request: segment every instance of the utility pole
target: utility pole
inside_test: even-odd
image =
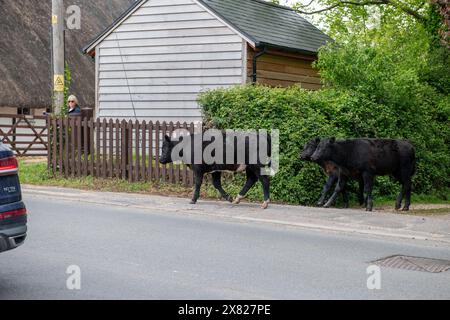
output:
[[[53,73],[54,77],[53,82],[53,114],[59,115],[65,102],[64,99],[64,69],[65,65],[64,48],[64,9],[63,0],[52,0],[52,15],[53,57]]]

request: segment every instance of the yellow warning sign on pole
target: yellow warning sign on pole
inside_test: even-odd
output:
[[[58,16],[56,15],[52,15],[52,24],[57,24],[58,22]]]
[[[63,92],[64,90],[64,76],[62,75],[55,75],[54,78],[54,91],[57,92]]]

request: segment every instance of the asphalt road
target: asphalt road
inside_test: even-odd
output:
[[[25,244],[16,250],[0,254],[0,300],[5,299],[450,299],[450,271],[438,274],[385,268],[381,268],[381,290],[367,289],[367,268],[373,260],[396,254],[430,257],[450,260],[449,244],[391,238],[381,239],[368,236],[309,230],[267,223],[229,221],[223,218],[82,203],[66,200],[53,200],[27,195],[25,199],[29,212],[29,233]],[[70,275],[66,273],[68,266],[79,266],[81,273],[81,290],[68,290],[66,282]]]

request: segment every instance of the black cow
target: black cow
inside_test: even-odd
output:
[[[214,186],[225,200],[232,202],[230,195],[222,188],[221,181],[221,172],[225,171],[236,172],[246,172],[247,180],[243,188],[233,202],[233,204],[238,204],[259,179],[263,185],[264,201],[261,208],[266,209],[270,201],[270,179],[268,175],[261,174],[261,169],[267,167],[268,163],[259,159],[260,140],[258,134],[256,138],[258,143],[255,149],[250,144],[250,139],[245,139],[245,148],[240,150],[245,150],[245,160],[243,161],[238,159],[238,152],[234,152],[234,157],[232,163],[226,162],[227,154],[227,149],[226,145],[230,143],[230,139],[226,139],[225,133],[223,133],[223,161],[220,163],[206,164],[202,156],[201,164],[196,164],[194,160],[195,159],[194,152],[202,152],[215,140],[202,142],[202,151],[192,147],[190,156],[183,155],[181,151],[179,159],[172,159],[172,152],[175,147],[185,139],[191,139],[191,144],[193,147],[195,138],[202,140],[202,135],[198,134],[186,136],[177,141],[172,140],[169,136],[165,136],[162,148],[162,154],[159,161],[163,164],[167,164],[182,159],[193,172],[195,186],[194,193],[191,204],[195,204],[200,196],[200,190],[205,173],[212,173],[213,183]],[[258,154],[257,161],[250,161],[249,150],[256,150]],[[267,157],[270,157],[271,149],[270,136],[267,136]],[[237,139],[233,139],[234,145],[234,150],[238,150]]]
[[[367,211],[372,211],[373,207],[372,190],[375,176],[380,175],[391,175],[402,184],[402,189],[397,199],[395,209],[400,210],[403,199],[405,199],[403,211],[409,210],[411,193],[412,177],[415,172],[415,150],[412,144],[408,141],[403,140],[381,139],[358,139],[338,140],[332,138],[322,140],[311,158],[314,161],[331,161],[340,167],[345,174],[340,175],[338,187],[335,193],[340,191],[345,186],[346,176],[352,173],[357,172],[362,175],[364,182],[364,191],[366,194],[365,202]]]
[[[331,206],[335,199],[332,197],[325,203],[327,193],[335,183],[337,189],[339,184],[336,184],[339,180],[339,176],[342,170],[337,165],[330,161],[313,161],[322,167],[324,171],[328,176],[327,182],[325,184],[322,191],[321,196],[316,206],[322,206],[327,208]],[[300,159],[306,161],[312,161],[312,159],[311,158],[319,144],[322,139],[318,138],[313,139],[306,143],[300,155]],[[361,206],[364,202],[364,185],[362,177],[359,173],[355,172],[355,173],[347,178],[351,178],[357,180],[359,184],[358,199]],[[346,185],[342,189],[343,198],[344,202],[344,208],[349,208],[349,199]]]

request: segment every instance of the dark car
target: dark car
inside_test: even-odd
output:
[[[0,142],[0,252],[13,249],[24,243],[26,237],[27,227],[27,211],[22,199],[20,184],[18,174],[18,162],[12,151],[6,146]]]

